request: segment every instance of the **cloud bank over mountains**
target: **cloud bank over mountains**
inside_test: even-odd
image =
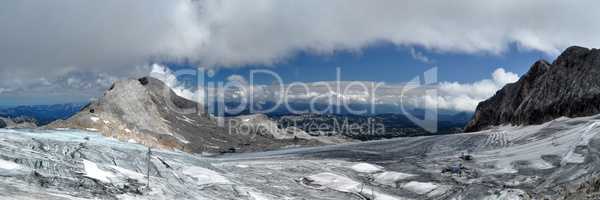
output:
[[[165,66],[153,64],[151,76],[164,82],[176,92],[179,96],[202,103],[207,100],[203,97],[217,101],[251,102],[250,97],[254,98],[252,102],[313,103],[336,104],[376,104],[403,106],[408,109],[416,108],[429,109],[439,109],[470,112],[474,111],[478,103],[492,96],[506,84],[516,82],[519,78],[517,74],[505,71],[502,67],[494,71],[489,79],[485,79],[472,83],[442,82],[429,85],[414,85],[417,83],[393,84],[359,81],[343,81],[339,82],[341,90],[337,90],[337,82],[322,82],[294,83],[277,85],[250,85],[245,77],[233,74],[227,78],[224,89],[208,88],[198,88],[194,90],[187,88],[177,81],[176,75]],[[427,90],[435,90],[433,94],[427,92]],[[232,87],[227,87],[228,83]]]
[[[476,1],[472,0],[444,1],[405,1],[385,0],[377,1],[343,0],[320,1],[316,0],[299,1],[279,0],[241,1],[207,0],[176,0],[168,1],[154,0],[142,2],[127,0],[111,0],[99,2],[89,2],[66,0],[47,2],[10,0],[0,3],[0,22],[3,26],[0,48],[3,72],[8,68],[59,68],[65,70],[69,68],[102,67],[117,69],[124,66],[132,67],[147,63],[149,59],[189,59],[205,66],[234,66],[252,63],[271,64],[284,60],[298,51],[307,51],[326,54],[341,50],[358,50],[375,42],[384,41],[400,45],[416,45],[435,50],[455,52],[478,52],[501,53],[511,43],[516,43],[523,48],[539,50],[553,55],[569,45],[600,46],[600,39],[594,35],[600,31],[600,25],[596,21],[600,16],[599,12],[586,12],[587,8],[599,3],[595,1],[587,1],[574,4],[569,1],[549,1],[537,0],[524,2],[513,0]]]
[[[497,68],[492,74],[491,79],[485,79],[472,83],[463,84],[456,82],[443,82],[439,84],[438,97],[437,99],[430,96],[422,96],[423,100],[428,101],[434,100],[437,104],[439,108],[462,111],[474,111],[478,103],[494,95],[495,92],[502,88],[505,84],[516,82],[519,77],[517,74],[505,71],[503,68]]]
[[[555,1],[535,0],[531,1],[501,0],[482,1],[468,0],[446,1],[410,1],[382,0],[378,1],[344,0],[321,1],[317,0],[294,1],[288,0],[230,1],[222,0],[153,0],[141,2],[130,0],[109,0],[96,2],[71,0],[35,1],[7,0],[0,3],[0,23],[3,27],[0,36],[0,93],[16,90],[13,85],[16,81],[28,86],[39,79],[53,80],[70,73],[102,73],[114,77],[138,76],[139,72],[136,66],[144,66],[156,62],[185,60],[203,67],[235,67],[251,64],[276,65],[302,51],[326,55],[339,51],[356,51],[379,42],[386,42],[401,46],[418,46],[432,51],[449,52],[502,54],[512,43],[523,49],[538,50],[554,55],[569,45],[600,46],[600,38],[596,36],[600,29],[600,13],[588,10],[600,6],[599,1],[581,1],[574,4],[570,1]],[[416,58],[424,60],[424,56],[415,51]]]

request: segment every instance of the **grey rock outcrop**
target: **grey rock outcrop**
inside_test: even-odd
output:
[[[277,140],[275,138],[257,134],[238,134],[235,129],[229,128],[226,122],[219,126],[216,119],[207,115],[203,110],[203,105],[176,95],[173,91],[160,80],[149,77],[143,78],[117,81],[102,97],[86,106],[77,114],[66,120],[59,120],[48,125],[49,128],[73,128],[99,132],[106,136],[113,137],[123,141],[128,141],[143,144],[147,146],[166,149],[176,149],[194,153],[207,152],[233,152],[263,150],[281,147],[298,143],[309,145],[316,142],[310,141]]]
[[[7,127],[7,123],[3,120],[6,120],[4,118],[0,118],[0,128],[4,128]]]
[[[527,73],[515,83],[508,84],[500,90],[491,98],[479,104],[473,118],[465,128],[465,132],[473,132],[485,129],[489,127],[506,124],[519,125],[540,124],[563,116],[572,117],[588,116],[600,113],[600,50],[574,46],[568,48],[552,63],[542,60],[536,62]]]
[[[8,118],[0,117],[0,128],[36,128],[37,126],[35,122],[35,120],[28,118],[24,117],[14,118]]]

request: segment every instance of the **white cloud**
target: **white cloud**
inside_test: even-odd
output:
[[[494,81],[499,84],[502,85],[509,83],[516,82],[518,79],[519,78],[517,74],[510,72],[506,72],[503,68],[499,68],[495,70],[492,75]]]
[[[421,52],[416,50],[415,48],[411,48],[410,50],[410,54],[413,59],[417,60],[426,64],[429,64],[433,62],[433,60],[432,60],[426,56]]]
[[[191,90],[178,82],[177,77],[173,72],[166,67],[162,65],[158,64],[152,64],[151,69],[150,76],[159,80],[163,82],[174,91],[177,95],[187,99],[196,101],[202,103],[203,97],[201,92]]]
[[[462,111],[474,111],[478,103],[492,96],[505,85],[509,83],[516,82],[519,78],[517,74],[505,71],[503,68],[497,68],[492,74],[491,79],[486,79],[471,83],[445,82],[440,83],[439,86],[437,101],[438,108]],[[433,97],[426,97],[429,101]]]
[[[227,81],[235,82],[243,85],[247,85],[248,83],[246,79],[243,76],[235,74],[233,75],[232,75],[228,77],[227,76]]]
[[[339,82],[341,91],[337,91],[337,82],[319,82],[297,83],[293,88],[288,85],[282,85],[285,99],[289,102],[300,102],[309,103],[314,102],[335,104],[338,102],[343,103],[372,104],[401,105],[407,108],[423,108],[430,109],[434,108],[457,111],[474,111],[478,103],[493,96],[497,91],[509,83],[516,82],[519,78],[517,74],[509,72],[502,68],[497,68],[489,78],[471,83],[443,82],[433,85],[418,86],[413,83],[391,85],[383,83],[360,81],[345,81]],[[209,97],[222,96],[225,101],[239,101],[245,98],[249,102],[249,90],[253,90],[254,102],[277,102],[280,98],[280,88],[276,85],[248,85],[248,80],[241,75],[232,75],[227,78],[225,85],[233,86],[221,91],[213,88],[205,88]],[[189,99],[198,101],[197,95],[202,93],[192,91],[177,83],[175,75],[162,65],[153,64],[152,76],[162,80],[178,94]],[[432,94],[426,92],[432,90],[436,92]],[[374,93],[374,100],[370,97]]]
[[[150,76],[162,81],[164,83],[168,86],[171,87],[175,87],[179,85],[177,81],[177,77],[173,74],[173,72],[166,67],[162,65],[158,64],[153,64],[152,63],[151,68]]]
[[[232,1],[224,0],[151,0],[142,2],[131,0],[80,1],[72,0],[38,1],[7,0],[0,2],[0,23],[2,27],[0,38],[0,87],[35,84],[42,77],[52,81],[75,71],[102,73],[114,77],[126,77],[140,74],[137,66],[145,66],[153,62],[185,60],[202,66],[231,67],[249,64],[276,64],[289,58],[301,50],[319,54],[328,54],[338,51],[355,51],[378,42],[391,43],[400,46],[414,46],[438,52],[487,53],[495,54],[502,53],[511,44],[517,44],[519,48],[538,50],[554,55],[569,45],[600,47],[600,37],[596,36],[600,29],[600,13],[593,9],[600,6],[600,1],[584,0],[580,2],[536,0],[527,1],[507,0],[404,1],[392,0],[365,1],[361,0],[305,0],[301,1],[285,0]],[[482,82],[475,90],[478,95],[495,87],[495,83]],[[414,51],[416,59],[426,61],[424,55]],[[493,77],[491,81],[507,82]],[[78,84],[77,80],[72,80],[71,84]]]
[[[408,1],[385,0],[373,1],[351,0],[332,0],[328,1],[312,0],[299,1],[285,0],[236,1],[214,0],[173,0],[169,1],[153,0],[142,2],[130,0],[109,0],[97,2],[66,0],[46,1],[30,1],[8,0],[0,2],[0,23],[3,27],[0,43],[0,74],[27,75],[36,77],[40,74],[51,75],[75,68],[99,68],[106,72],[131,70],[132,66],[137,66],[158,60],[186,59],[204,66],[232,66],[252,63],[273,64],[283,60],[302,50],[326,54],[341,50],[356,51],[375,42],[388,42],[398,45],[415,45],[434,50],[469,53],[478,52],[499,53],[505,50],[510,43],[517,43],[521,48],[533,49],[555,54],[569,45],[600,46],[600,40],[596,35],[600,30],[600,25],[596,22],[600,14],[592,9],[599,6],[597,1],[585,1],[574,4],[569,1],[554,1],[536,0],[524,2],[515,0],[493,0],[484,2],[471,0],[443,1]]]
[[[484,2],[467,0],[434,2],[426,1],[412,2],[387,0],[368,2],[358,0],[306,1],[227,1],[209,0],[202,3],[203,12],[199,13],[201,25],[208,33],[197,58],[207,65],[239,65],[249,63],[264,63],[269,64],[284,59],[299,50],[307,50],[319,53],[330,53],[337,50],[357,50],[377,41],[385,41],[400,45],[416,45],[435,50],[458,52],[478,52],[499,53],[505,50],[510,43],[516,43],[523,48],[540,50],[554,55],[567,46],[575,44],[594,46],[600,45],[600,40],[594,36],[600,26],[592,25],[600,15],[593,12],[579,12],[591,6],[584,3],[576,5],[566,1],[561,2],[533,1],[525,3],[514,0],[501,0]],[[549,10],[561,10],[561,13],[547,12]],[[585,30],[578,24],[587,24]]]
[[[105,90],[109,88],[114,81],[125,78],[125,76],[114,76],[103,72],[81,71],[72,71],[59,76],[51,78],[42,77],[25,81],[16,81],[6,85],[3,92],[0,93],[2,95],[0,98],[3,104],[17,105],[34,104],[48,104],[70,102],[83,102],[88,101],[93,97],[99,97]],[[0,80],[1,82],[7,80]]]

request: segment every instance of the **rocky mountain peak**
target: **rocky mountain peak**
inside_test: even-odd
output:
[[[149,77],[144,78],[123,80],[116,81],[104,94],[103,96],[87,105],[78,113],[72,117],[64,121],[57,121],[48,126],[52,128],[75,128],[101,132],[105,135],[132,142],[141,143],[150,146],[166,148],[184,149],[186,144],[189,142],[184,135],[193,133],[174,129],[172,125],[177,124],[177,116],[184,119],[185,114],[177,113],[180,109],[187,108],[191,108],[198,104],[186,99],[179,97],[159,80]],[[200,123],[204,123],[215,124],[210,120],[199,115],[194,112],[190,112],[189,117],[192,117]]]
[[[518,125],[539,124],[562,116],[573,117],[587,116],[600,113],[600,50],[574,46],[568,48],[551,64],[543,60],[535,62],[527,73],[514,83],[508,84],[487,100],[479,104],[472,120],[465,128],[466,132],[478,131],[493,126],[507,124]]]
[[[48,125],[49,128],[74,128],[97,132],[120,140],[143,144],[147,146],[168,149],[176,149],[191,152],[221,152],[262,150],[296,144],[313,145],[319,142],[304,140],[295,140],[294,137],[277,138],[270,134],[245,134],[237,132],[237,127],[231,127],[230,124],[241,125],[230,121],[236,119],[225,119],[224,124],[217,124],[217,120],[203,112],[203,105],[179,96],[160,80],[150,77],[145,77],[138,79],[118,80],[97,100],[92,102],[71,118],[54,122]]]
[[[544,60],[537,60],[532,66],[528,72],[524,75],[525,79],[526,79],[529,81],[535,80],[536,78],[541,76],[549,70],[551,65],[548,61]]]
[[[585,61],[587,56],[594,53],[597,57],[598,51],[597,49],[589,49],[584,47],[576,46],[571,46],[563,51],[557,58],[553,63],[553,65],[568,67],[572,67],[580,65]]]

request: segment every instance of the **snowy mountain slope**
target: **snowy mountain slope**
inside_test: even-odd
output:
[[[56,131],[0,129],[0,191],[7,197],[15,199],[76,199],[80,198],[121,199],[544,199],[594,199],[599,197],[599,179],[595,178],[599,170],[600,116],[581,118],[561,118],[541,125],[517,127],[504,126],[477,133],[406,138],[254,153],[232,154],[216,157],[208,157],[176,151],[152,150],[150,162],[150,188],[147,187],[147,148],[138,144],[123,142],[89,132],[65,130]],[[458,158],[463,152],[472,155],[473,159],[468,161]],[[463,167],[454,167],[461,162]],[[463,175],[452,174],[453,170]]]

